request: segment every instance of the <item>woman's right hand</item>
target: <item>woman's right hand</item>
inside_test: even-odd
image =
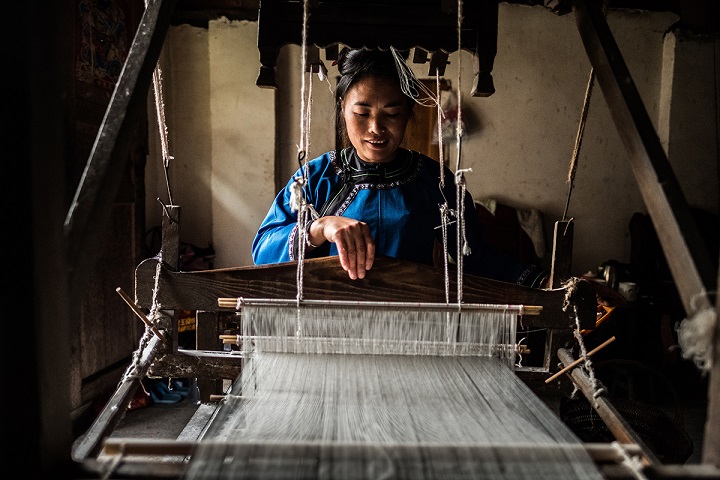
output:
[[[311,244],[319,246],[327,240],[336,244],[341,265],[351,279],[360,279],[364,278],[366,271],[372,267],[374,261],[375,249],[374,240],[366,223],[350,218],[339,216],[323,216],[312,222],[309,232],[309,240]]]

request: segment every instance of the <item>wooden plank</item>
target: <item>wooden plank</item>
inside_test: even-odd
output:
[[[180,261],[179,255],[180,249],[180,233],[181,207],[175,205],[163,206],[162,225],[162,232],[160,256],[164,266],[172,270],[178,270]],[[173,318],[173,327],[169,334],[172,352],[177,352],[179,345],[178,311],[161,303],[159,304],[165,309],[165,314]]]
[[[305,299],[326,300],[445,302],[444,275],[441,269],[390,258],[377,258],[372,268],[364,279],[351,280],[340,267],[336,256],[306,260],[303,271],[304,279],[303,290]],[[295,261],[272,265],[250,266],[187,272],[174,272],[165,268],[161,270],[158,288],[158,301],[166,308],[219,311],[217,300],[221,297],[272,298],[292,299],[297,297],[297,267]],[[548,327],[567,328],[574,323],[562,309],[565,290],[543,290],[467,275],[463,278],[463,299],[465,303],[519,304],[543,306],[543,311],[539,317]],[[141,306],[151,306],[157,259],[147,259],[136,268],[136,298]],[[456,288],[454,275],[451,275],[451,291]],[[594,325],[596,303],[591,305],[593,313],[592,320]]]
[[[683,193],[665,154],[656,132],[599,5],[590,5],[587,0],[577,0],[573,5],[578,30],[618,131],[628,153],[630,164],[644,201],[652,220],[686,312],[690,316],[713,305],[707,292],[714,290],[717,283],[717,274]]]

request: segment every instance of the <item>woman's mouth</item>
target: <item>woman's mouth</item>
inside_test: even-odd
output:
[[[387,140],[366,140],[365,142],[374,148],[381,148],[385,146],[388,142]]]

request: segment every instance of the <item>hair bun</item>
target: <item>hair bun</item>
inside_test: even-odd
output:
[[[342,75],[346,73],[345,70],[347,59],[348,54],[350,50],[348,47],[343,47],[343,49],[339,52],[337,61],[336,62],[338,68],[338,72]]]

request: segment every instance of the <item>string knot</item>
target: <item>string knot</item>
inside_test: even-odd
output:
[[[300,176],[295,176],[293,182],[290,187],[291,194],[290,201],[290,207],[293,212],[300,211],[303,207],[305,203],[304,193],[302,189],[305,183],[304,177]]]

